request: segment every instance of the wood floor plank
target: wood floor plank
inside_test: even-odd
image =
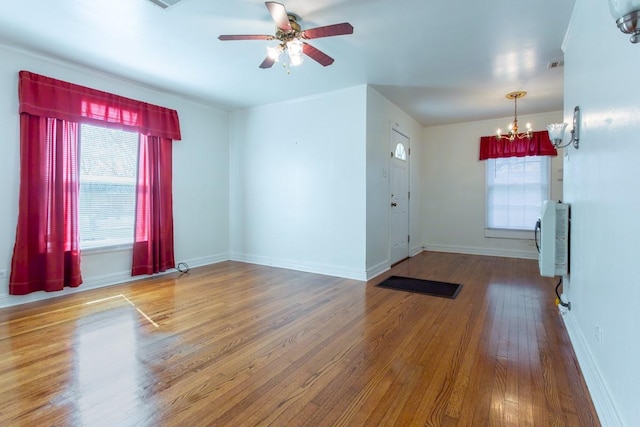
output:
[[[555,301],[553,280],[538,276],[536,261],[454,254],[425,252],[399,264],[370,283],[230,261],[193,269],[188,274],[174,273],[0,310],[0,425],[237,426],[488,426],[600,426]],[[390,274],[458,283],[464,286],[455,300],[375,287]]]

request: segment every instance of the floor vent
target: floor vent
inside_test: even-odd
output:
[[[549,62],[548,67],[548,69],[552,69],[562,67],[564,66],[564,61],[559,60],[557,61]]]
[[[181,1],[182,0],[147,0],[150,2],[157,6],[158,6],[164,9],[173,6]]]

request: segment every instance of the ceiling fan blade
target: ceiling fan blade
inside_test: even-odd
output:
[[[286,10],[285,6],[279,3],[275,2],[264,2],[269,11],[273,20],[276,24],[277,27],[283,30],[288,31],[292,30]]]
[[[221,35],[217,38],[222,41],[237,40],[273,40],[275,36],[269,35]]]
[[[303,47],[303,53],[311,58],[323,66],[331,65],[334,61],[334,59],[318,49],[304,42]]]
[[[270,57],[268,55],[260,65],[259,68],[263,69],[267,69],[272,67],[276,61],[276,59]]]
[[[336,24],[320,27],[305,30],[301,32],[301,36],[306,39],[310,39],[333,36],[351,34],[353,33],[353,26],[347,22],[344,23]]]

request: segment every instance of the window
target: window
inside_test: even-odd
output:
[[[400,141],[396,146],[395,150],[394,157],[400,160],[405,161],[407,160],[407,155],[405,147]]]
[[[492,159],[486,160],[486,237],[493,237],[531,238],[528,232],[533,230],[537,219],[539,218],[542,202],[549,197],[550,166],[548,156],[530,156]],[[525,229],[527,233],[516,233]],[[499,232],[503,230],[513,230],[510,232]],[[501,230],[493,233],[492,230]]]
[[[139,134],[82,124],[80,128],[80,156],[79,233],[81,249],[87,249],[133,243],[134,229],[138,143]]]

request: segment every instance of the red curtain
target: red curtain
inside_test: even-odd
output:
[[[79,123],[86,123],[177,140],[181,139],[178,116],[177,111],[82,86],[20,70],[19,77],[20,113],[28,113],[35,116],[56,118]]]
[[[133,252],[132,275],[151,274],[165,271],[175,267],[174,254],[172,206],[172,140],[165,138],[141,136],[139,146],[138,179],[136,201],[136,210],[135,233]]]
[[[18,223],[9,283],[9,294],[22,295],[37,291],[59,291],[65,286],[77,287],[81,284],[79,239],[78,234],[78,157],[77,124],[55,119],[20,114],[20,182]]]
[[[553,146],[546,131],[540,131],[536,132],[532,132],[532,139],[525,138],[521,139],[516,138],[512,141],[504,138],[498,139],[495,135],[491,136],[484,136],[480,138],[480,147],[479,160],[484,160],[492,158],[522,157],[529,156],[557,156],[557,151]]]
[[[146,203],[137,213],[143,218],[136,218],[136,244],[134,248],[135,268],[138,273],[163,271],[174,266],[171,182],[171,141],[181,139],[177,111],[20,70],[19,87],[21,135],[20,186],[18,223],[9,286],[11,294],[24,294],[40,290],[50,291],[59,290],[66,286],[79,286],[82,282],[80,271],[80,254],[78,238],[78,123],[90,123],[95,125],[137,132],[143,141],[145,157],[142,163],[146,164],[139,204]]]

